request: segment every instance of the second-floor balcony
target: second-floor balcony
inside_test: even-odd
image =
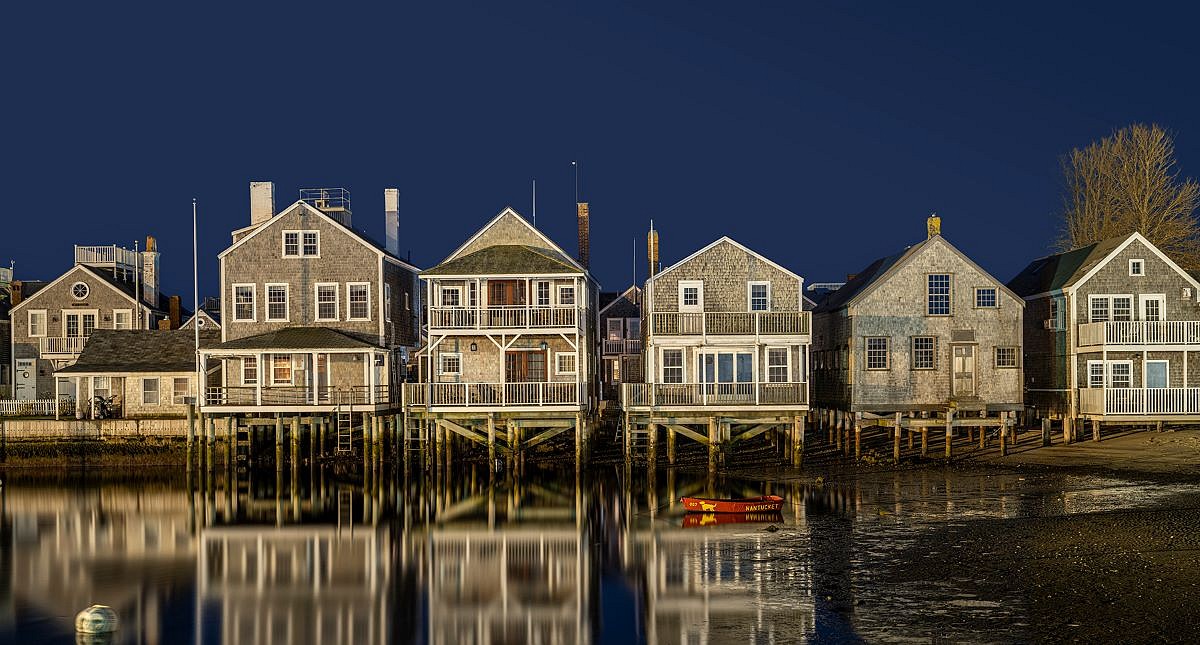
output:
[[[584,319],[580,307],[572,305],[548,306],[526,305],[499,305],[475,307],[431,307],[430,311],[429,328],[447,330],[502,329],[531,329],[564,328],[577,329]]]
[[[400,404],[399,388],[386,384],[373,386],[322,387],[302,386],[212,386],[207,388],[204,405],[211,407],[286,406],[300,407],[309,406],[326,407],[341,406],[389,406]]]
[[[651,314],[651,334],[661,336],[704,336],[725,335],[748,336],[781,335],[810,335],[810,313],[805,311],[775,312],[758,311],[753,312],[656,312]]]
[[[70,337],[44,337],[40,339],[39,348],[41,358],[77,358],[82,351],[88,337],[82,336],[72,336]]]
[[[746,382],[740,383],[627,383],[622,385],[622,404],[626,410],[638,408],[693,408],[775,406],[805,406],[808,402],[808,384],[804,382]]]
[[[1173,387],[1171,388],[1079,388],[1079,409],[1082,414],[1104,416],[1135,416],[1190,415],[1200,414],[1200,388]]]
[[[1116,345],[1200,345],[1200,321],[1109,321],[1079,324],[1078,347]]]
[[[405,401],[407,405],[432,408],[497,408],[520,407],[525,408],[562,407],[577,407],[584,398],[581,394],[582,384],[572,381],[557,382],[464,383],[410,383],[405,386]]]
[[[603,355],[617,355],[640,354],[642,349],[642,341],[639,339],[605,339],[602,344]]]

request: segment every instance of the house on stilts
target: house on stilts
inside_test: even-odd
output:
[[[657,235],[651,230],[649,242],[652,272],[644,290],[645,382],[621,384],[627,460],[644,437],[650,464],[655,464],[660,431],[666,431],[668,463],[675,463],[677,436],[707,445],[710,469],[725,459],[729,445],[771,432],[783,437],[791,459],[799,463],[808,406],[808,368],[810,336],[810,313],[804,310],[803,278],[726,236],[721,238],[656,274]]]
[[[1008,286],[1028,303],[1024,326],[1026,403],[1032,416],[1043,419],[1043,424],[1061,420],[1064,439],[1069,442],[1078,438],[1080,422],[1091,422],[1092,438],[1099,441],[1102,424],[1135,425],[1197,422],[1200,418],[1200,283],[1142,235],[1137,233],[1105,240],[1077,249],[1035,260],[1010,281]]]
[[[340,189],[301,189],[300,199],[276,213],[273,183],[256,181],[250,184],[251,224],[232,233],[232,245],[219,254],[221,291],[220,342],[200,349],[201,370],[219,374],[220,385],[207,387],[200,410],[206,418],[210,443],[215,417],[219,428],[232,436],[251,425],[274,427],[276,442],[281,445],[287,427],[296,451],[301,432],[312,432],[314,450],[349,452],[365,440],[378,445],[386,425],[394,430],[401,407],[401,384],[409,353],[418,346],[420,301],[417,268],[398,257],[398,190],[385,189],[386,243],[379,245],[353,226],[348,190]]]
[[[618,405],[620,400],[620,385],[629,382],[637,383],[643,381],[642,356],[642,289],[635,284],[623,292],[601,293],[598,313],[600,342],[600,380],[603,404],[609,406]]]
[[[506,208],[440,263],[420,273],[428,299],[426,310],[427,343],[419,352],[417,364],[421,382],[406,385],[406,421],[418,435],[435,437],[436,460],[451,461],[455,440],[468,440],[485,446],[493,462],[498,451],[514,457],[565,432],[573,433],[578,464],[598,402],[596,346],[596,306],[599,288],[587,270],[586,203],[580,203],[580,258],[575,259],[512,208]]]
[[[813,378],[817,423],[843,452],[861,456],[864,428],[884,426],[889,429],[894,460],[901,457],[901,430],[908,429],[910,450],[914,434],[919,430],[922,455],[927,452],[929,427],[945,427],[946,454],[950,457],[956,427],[966,427],[970,436],[979,427],[980,441],[986,441],[985,427],[1011,428],[1022,405],[1021,361],[1023,300],[942,237],[940,217],[932,216],[927,221],[927,239],[894,255],[873,262],[824,299],[814,311]]]

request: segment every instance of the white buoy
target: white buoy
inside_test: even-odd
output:
[[[118,617],[116,613],[111,607],[97,604],[84,609],[76,616],[75,627],[77,632],[88,634],[102,634],[114,632],[118,629]]]

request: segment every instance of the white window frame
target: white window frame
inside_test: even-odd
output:
[[[231,297],[233,306],[232,315],[232,320],[236,322],[257,322],[257,285],[253,283],[235,283],[231,285],[232,291]],[[250,302],[251,314],[251,318],[238,318],[238,288],[249,287],[251,298]]]
[[[554,356],[555,360],[555,375],[575,375],[578,373],[577,364],[577,356],[575,352],[555,352]],[[565,370],[561,369],[561,360],[564,358],[569,358],[572,364],[570,370]]]
[[[463,369],[461,352],[443,352],[438,354],[438,375],[461,376]],[[446,370],[445,361],[449,358],[457,359],[457,370],[453,371]]]
[[[1060,331],[1065,330],[1065,319],[1066,307],[1064,299],[1056,297],[1050,297],[1050,319],[1052,322],[1052,327],[1054,331]]]
[[[552,305],[551,296],[551,281],[539,280],[534,282],[534,306],[547,307]],[[543,303],[543,295],[541,292],[544,287],[545,290]]]
[[[678,308],[681,313],[695,313],[704,311],[704,282],[701,280],[680,280],[678,284]],[[684,301],[684,294],[686,288],[696,288],[697,292],[697,303],[693,305],[686,305]]]
[[[685,359],[685,352],[684,348],[660,347],[659,364],[659,382],[662,384],[681,384],[686,382]],[[668,367],[665,363],[665,354],[668,352],[675,352],[679,352],[680,362],[678,366],[672,366]],[[680,380],[677,382],[669,382],[665,380],[666,369],[678,370],[680,375]]]
[[[133,329],[134,314],[132,309],[113,309],[113,329],[119,330],[124,329]],[[127,325],[124,327],[119,326],[119,316],[123,314],[127,317]]]
[[[869,371],[886,371],[891,369],[891,363],[890,359],[891,349],[891,338],[887,336],[864,336],[864,368]],[[873,340],[884,340],[884,345],[883,349],[884,363],[883,367],[871,367],[871,352],[880,350],[872,350],[869,342]]]
[[[347,282],[347,321],[371,321],[371,282]],[[367,297],[366,306],[367,315],[364,317],[353,317],[352,312],[353,304],[351,300],[351,289],[359,286],[365,287],[365,292]]]
[[[1128,299],[1130,303],[1130,315],[1129,320],[1137,320],[1136,298],[1131,294],[1092,294],[1088,296],[1088,322],[1104,322],[1115,321],[1114,312],[1114,304],[1116,299]],[[1093,320],[1094,306],[1095,301],[1106,301],[1106,306],[1107,316],[1105,320]]]
[[[923,335],[911,337],[910,342],[910,370],[915,371],[928,371],[937,370],[938,366],[938,355],[939,345],[937,336]],[[917,360],[918,350],[916,344],[919,339],[928,339],[932,340],[932,346],[929,350],[932,360],[931,366],[917,366]]]
[[[1093,385],[1093,367],[1098,365],[1102,366],[1103,374],[1102,387],[1107,388],[1114,388],[1112,377],[1113,373],[1112,366],[1121,365],[1128,367],[1129,371],[1129,385],[1124,387],[1133,388],[1133,361],[1128,359],[1122,360],[1110,360],[1106,361],[1102,360],[1087,360],[1088,388],[1095,388],[1098,386]],[[1145,373],[1143,369],[1143,385],[1145,381]]]
[[[265,322],[290,322],[290,285],[286,283],[266,283],[264,287],[267,300],[265,304],[264,317]],[[282,318],[271,316],[271,289],[282,286],[284,299],[283,301],[284,309],[284,314]]]
[[[749,281],[747,284],[747,311],[751,312],[762,311],[771,311],[772,300],[771,285],[770,281]],[[753,304],[753,298],[752,294],[755,286],[766,286],[766,299],[765,308],[761,309],[754,309]]]
[[[1142,388],[1148,388],[1148,365],[1152,363],[1162,363],[1166,365],[1166,372],[1165,370],[1166,381],[1165,388],[1170,388],[1170,361],[1167,359],[1147,359],[1143,364],[1143,368],[1142,373],[1143,377]]]
[[[187,398],[191,396],[192,391],[191,382],[191,378],[187,377],[172,377],[171,382],[171,405],[187,405]],[[179,396],[177,387],[180,381],[184,381],[184,391],[182,397]]]
[[[1105,366],[1105,361],[1101,360],[1087,360],[1087,381],[1089,389],[1098,388],[1104,388],[1107,382],[1107,370]],[[1100,366],[1099,381],[1099,385],[1095,384],[1095,378],[1097,375],[1094,369],[1095,366]]]
[[[279,385],[294,385],[295,371],[292,356],[286,353],[273,353],[267,355],[269,360],[270,378],[269,382],[272,386]],[[288,380],[281,380],[276,380],[276,357],[283,357],[287,359]]]
[[[315,229],[300,230],[294,229],[291,229],[282,231],[281,240],[281,257],[290,259],[297,258],[320,258],[320,231]],[[311,254],[305,252],[305,236],[309,234],[316,234],[316,252]],[[297,251],[294,255],[287,252],[287,238],[289,234],[296,234],[296,247]]]
[[[85,300],[91,293],[91,288],[86,282],[80,281],[75,281],[70,288],[70,293],[73,299],[79,301]],[[75,294],[75,288],[78,286],[82,286],[84,290],[84,294],[81,296]]]
[[[1113,367],[1119,365],[1127,366],[1129,370],[1129,385],[1124,387],[1132,388],[1134,387],[1133,380],[1133,373],[1132,360],[1110,360],[1106,366],[1108,385],[1110,388],[1114,388],[1118,386],[1113,385]]]
[[[1016,346],[995,346],[993,349],[993,365],[994,369],[1016,369],[1020,367],[1020,348]],[[1012,350],[1013,354],[1013,363],[1010,365],[1001,365],[999,359],[1001,349],[1006,350]]]
[[[765,367],[765,382],[772,383],[787,383],[792,382],[792,355],[791,348],[786,346],[766,346],[764,359]],[[772,368],[779,368],[783,366],[786,370],[784,380],[780,381],[776,381],[772,380],[771,373]],[[784,364],[773,364],[771,361],[771,351],[783,351],[785,358]]]
[[[43,309],[29,310],[27,322],[29,338],[39,338],[46,337],[48,332],[48,319],[47,310]],[[35,317],[40,317],[40,333],[35,333],[33,321]]]
[[[439,306],[443,307],[464,308],[463,295],[463,286],[439,286],[438,297]],[[448,291],[452,291],[457,293],[458,305],[446,304],[445,296]]]
[[[938,317],[951,316],[954,314],[954,273],[940,273],[926,273],[926,316]],[[933,276],[947,276],[947,294],[937,294],[939,297],[945,295],[946,299],[947,309],[946,313],[934,313],[931,311],[932,299],[935,294],[932,294],[930,281]]]
[[[260,373],[257,356],[251,356],[242,358],[241,375],[241,381],[243,386],[258,385],[260,377]],[[247,378],[247,372],[252,370],[254,374],[254,379]],[[252,363],[253,367],[248,368],[248,361]]]
[[[158,377],[143,377],[141,380],[141,404],[144,406],[155,405],[159,405],[162,399],[161,392],[161,384]],[[152,402],[147,401],[147,393],[146,384],[152,381],[155,383],[154,396],[155,400]]]
[[[625,320],[621,318],[614,318],[616,317],[606,319],[606,323],[605,340],[612,341],[619,341],[624,339]],[[616,334],[614,338],[614,323],[616,323],[615,327]]]
[[[560,284],[556,286],[556,301],[559,306],[578,306],[578,294],[574,284]],[[563,291],[570,291],[571,295],[571,303],[563,303]]]
[[[1139,294],[1138,312],[1138,320],[1148,320],[1146,315],[1147,311],[1147,303],[1152,301],[1158,303],[1159,311],[1158,321],[1166,321],[1166,306],[1167,300],[1165,294]]]
[[[1000,299],[999,298],[999,290],[995,287],[975,287],[973,292],[974,294],[974,308],[985,309],[995,309],[999,308]],[[981,291],[992,291],[992,296],[993,304],[989,305],[981,305],[979,302],[979,296]]]
[[[392,318],[392,314],[391,310],[392,306],[391,284],[384,282],[384,299],[385,301],[384,314],[386,322],[391,322]]]
[[[1128,260],[1129,270],[1129,276],[1140,277],[1145,277],[1145,261],[1141,258],[1132,258]],[[1135,273],[1135,265],[1139,269]]]
[[[340,320],[340,284],[335,282],[325,282],[314,284],[314,301],[315,305],[314,314],[314,320],[318,322],[336,322]],[[331,318],[321,316],[321,306],[322,302],[320,296],[322,288],[331,288],[334,295],[333,303],[334,311],[334,316]]]

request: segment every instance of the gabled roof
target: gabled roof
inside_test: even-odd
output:
[[[14,310],[22,307],[47,291],[50,287],[67,278],[78,270],[106,284],[123,295],[132,302],[148,307],[158,313],[163,313],[167,311],[168,303],[168,298],[159,290],[157,305],[150,305],[142,301],[138,301],[136,297],[136,286],[132,283],[118,279],[112,274],[104,270],[81,264],[77,264],[57,278],[39,289],[36,293],[23,298],[21,302],[13,306]],[[185,311],[184,315],[188,315]]]
[[[569,264],[578,272],[586,272],[580,263],[567,253],[556,243],[529,222],[510,206],[507,206],[443,260],[438,266],[456,259],[473,243],[499,222],[504,219],[508,218],[524,226],[538,238],[546,244],[545,250],[556,256],[559,260]]]
[[[221,328],[219,312],[211,312],[202,308],[198,313],[187,318],[180,326],[181,329],[190,329],[190,325],[199,317],[206,320],[202,326],[202,329],[214,329],[218,330]]]
[[[246,227],[238,231],[254,228],[253,231],[217,255],[219,259],[226,255],[263,231],[279,219],[298,208],[303,208],[318,216],[331,225],[342,230],[365,246],[378,253],[381,257],[415,272],[419,273],[420,269],[388,252],[385,247],[362,232],[345,225],[302,200],[298,200],[269,219],[263,222],[256,227]]]
[[[194,372],[196,368],[195,341],[193,332],[182,330],[114,330],[96,329],[92,333],[75,363],[56,372],[56,374],[89,373],[167,373]],[[217,332],[201,332],[200,343],[202,348],[214,345],[219,339]]]
[[[583,270],[576,265],[566,262],[555,254],[547,250],[521,245],[497,245],[487,247],[442,263],[423,272],[422,275],[525,275],[548,274],[584,274]]]
[[[941,235],[935,235],[909,247],[897,254],[877,259],[857,274],[842,287],[825,298],[815,309],[815,313],[832,312],[852,305],[876,288],[924,249],[936,242],[944,244],[949,250],[970,266],[983,275],[992,279],[994,283],[1024,306],[1024,302],[1019,296],[989,273],[980,267]]]
[[[1183,269],[1137,231],[1126,236],[1107,239],[1073,250],[1035,260],[1009,282],[1009,287],[1024,298],[1028,298],[1044,294],[1077,288],[1089,279],[1113,258],[1136,240],[1193,284],[1195,288],[1200,289],[1200,279]]]
[[[723,236],[686,257],[678,261],[657,273],[647,281],[649,283],[674,270],[684,264],[723,243],[728,243],[768,264],[777,269],[793,276],[798,280],[803,280],[799,275],[727,236]]]
[[[632,285],[623,292],[604,292],[600,294],[598,316],[603,316],[609,308],[619,309],[612,315],[619,315],[623,317],[631,317],[627,314],[632,313],[636,315],[640,313],[640,300],[641,288],[636,285]]]
[[[216,350],[312,350],[376,348],[377,344],[336,329],[325,327],[289,327],[274,331],[224,342],[210,348]]]

